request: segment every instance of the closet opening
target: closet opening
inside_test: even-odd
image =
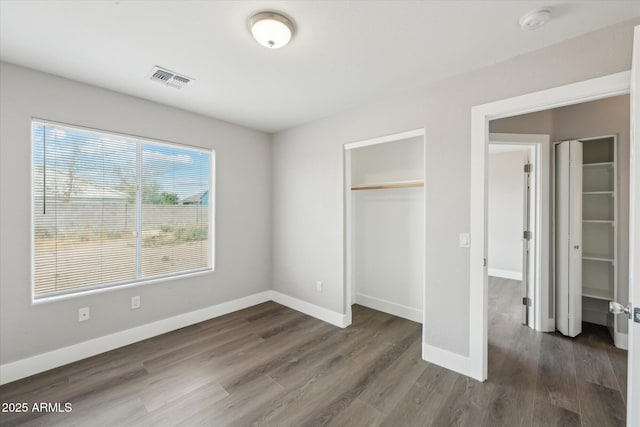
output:
[[[345,300],[352,311],[354,325],[366,319],[389,324],[408,323],[397,318],[417,322],[410,329],[417,331],[419,337],[423,314],[425,247],[424,129],[419,129],[348,144],[344,145],[345,185],[345,275],[346,291]]]

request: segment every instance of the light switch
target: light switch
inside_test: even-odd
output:
[[[460,247],[470,247],[470,237],[469,233],[460,233],[459,237],[459,241]]]

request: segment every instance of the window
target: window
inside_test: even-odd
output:
[[[122,135],[112,134],[33,119],[32,124],[33,158],[33,299],[143,281],[149,279],[212,269],[211,208],[213,201],[211,184],[213,152],[206,150],[158,142]]]

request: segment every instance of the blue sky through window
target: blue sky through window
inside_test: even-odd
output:
[[[71,172],[79,178],[96,184],[114,189],[135,183],[136,171],[136,143],[142,144],[144,180],[148,183],[157,184],[159,192],[176,193],[181,200],[208,190],[210,171],[210,153],[161,144],[155,144],[115,135],[108,135],[59,126],[36,123],[33,129],[34,151],[34,163],[36,167],[47,162],[47,169],[52,168],[67,173]],[[46,158],[44,152],[46,138]]]

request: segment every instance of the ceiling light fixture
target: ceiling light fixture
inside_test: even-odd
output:
[[[293,22],[286,17],[278,13],[270,11],[264,11],[256,14],[249,19],[249,27],[252,34],[258,43],[268,48],[275,49],[280,48],[288,44],[292,37],[295,30]]]
[[[521,17],[519,22],[522,30],[527,31],[533,30],[541,27],[549,21],[551,17],[551,10],[547,8],[542,8],[533,10],[525,14]]]

